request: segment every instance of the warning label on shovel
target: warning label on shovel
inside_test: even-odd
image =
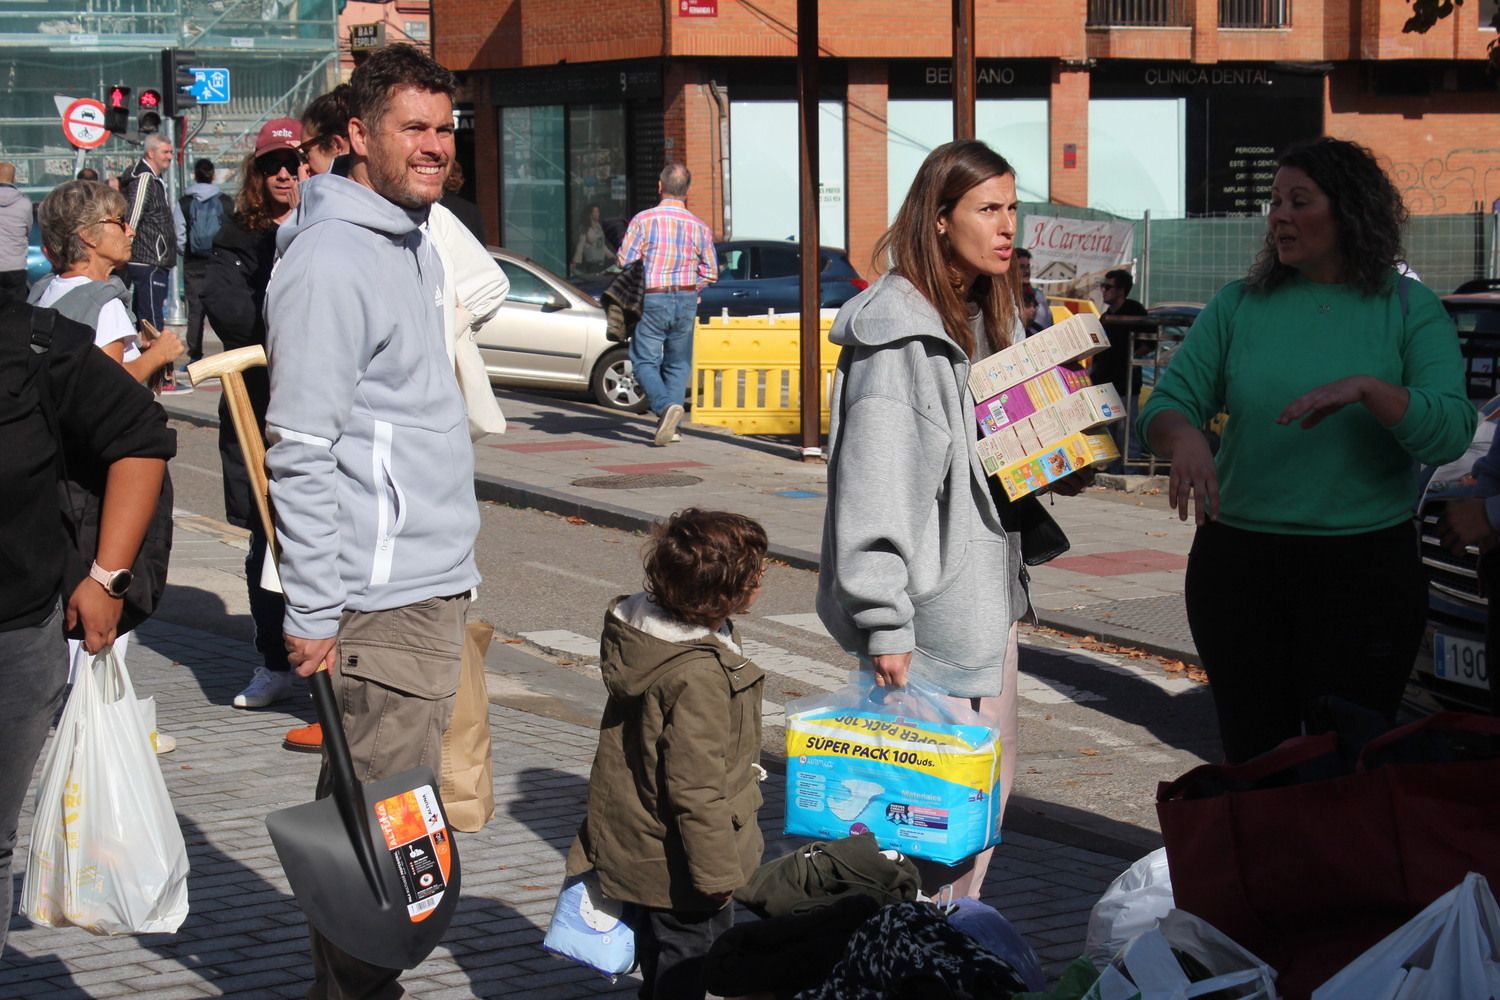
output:
[[[409,917],[412,922],[422,921],[439,903],[447,884],[452,861],[450,833],[445,824],[433,789],[427,784],[374,804],[374,810],[386,844],[400,877],[405,894]]]

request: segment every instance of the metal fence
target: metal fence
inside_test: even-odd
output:
[[[1290,24],[1290,0],[1219,0],[1219,28],[1275,28]]]
[[[1089,0],[1086,25],[1098,27],[1163,27],[1187,25],[1185,0]]]
[[[1123,219],[1102,211],[1045,203],[1022,203],[1022,229],[1027,213],[1077,219],[1113,219],[1132,222],[1134,230],[1134,261],[1129,264],[1137,281],[1131,296],[1149,305],[1161,302],[1205,302],[1226,283],[1244,277],[1264,241],[1266,222],[1260,217],[1201,217],[1186,219]],[[1478,209],[1470,213],[1411,217],[1404,241],[1407,262],[1423,283],[1439,294],[1447,294],[1463,282],[1477,277],[1500,277],[1500,216]]]

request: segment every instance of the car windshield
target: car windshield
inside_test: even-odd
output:
[[[497,259],[509,282],[510,286],[506,296],[507,301],[518,302],[540,305],[548,305],[554,298],[554,292],[544,280],[530,270],[515,262],[503,259]]]

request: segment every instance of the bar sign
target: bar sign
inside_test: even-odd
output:
[[[718,13],[718,0],[679,0],[679,17],[716,17]]]

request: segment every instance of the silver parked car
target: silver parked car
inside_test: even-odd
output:
[[[517,388],[570,390],[588,393],[600,404],[621,411],[642,412],[648,404],[633,375],[626,344],[613,343],[606,338],[606,314],[594,298],[529,258],[491,246],[489,250],[511,283],[506,299],[496,316],[479,331],[478,344],[492,385]]]

